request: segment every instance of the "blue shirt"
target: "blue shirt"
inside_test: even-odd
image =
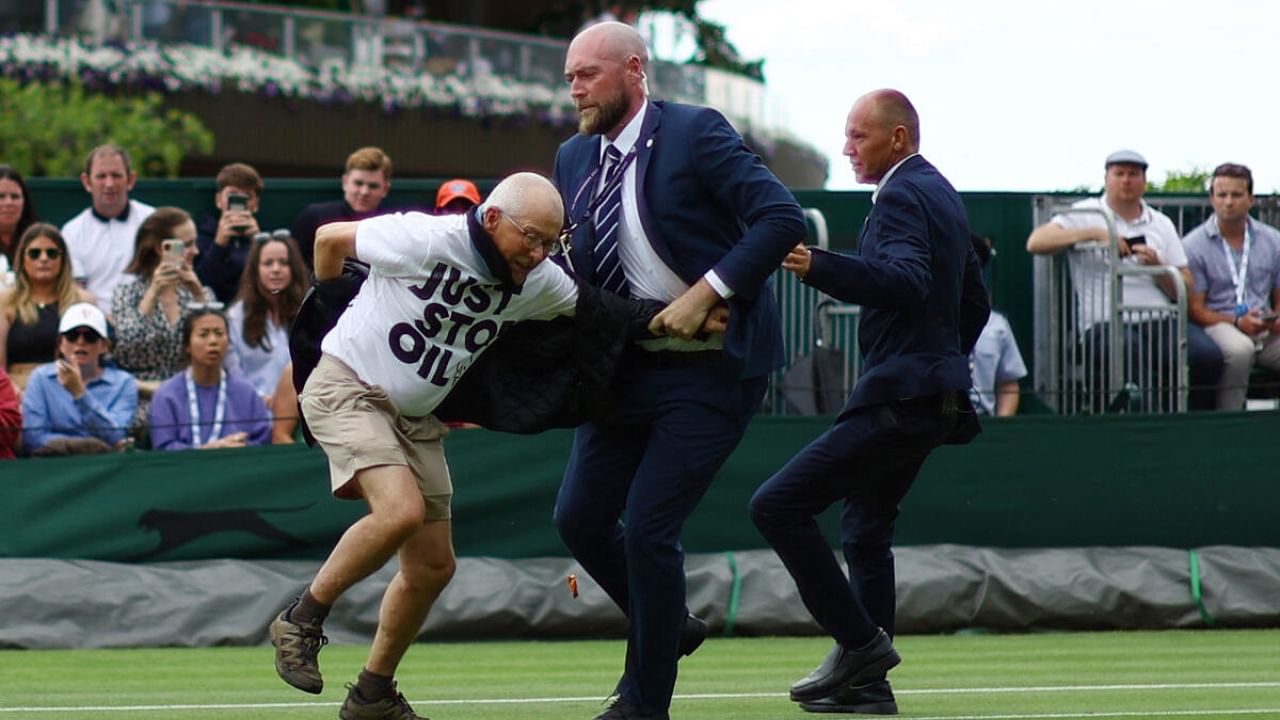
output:
[[[980,414],[994,416],[996,408],[996,392],[1000,384],[1021,379],[1027,375],[1027,370],[1010,326],[1004,315],[993,310],[971,354],[972,387],[970,396],[975,408]]]
[[[211,437],[216,405],[216,387],[197,386],[197,410],[200,416],[202,443],[238,432],[247,432],[247,445],[270,444],[272,423],[270,413],[252,385],[241,377],[228,373],[223,424],[217,437]],[[181,450],[193,447],[192,421],[186,383],[185,369],[161,384],[154,394],[150,411],[150,435],[153,448],[159,450]]]
[[[135,380],[128,372],[107,366],[98,377],[86,383],[85,392],[79,399],[73,399],[69,391],[58,382],[56,363],[49,363],[38,367],[33,371],[23,394],[22,407],[24,421],[23,442],[30,451],[43,447],[55,438],[97,437],[111,446],[123,439],[131,424],[136,410],[138,394]]]
[[[1237,302],[1235,285],[1224,252],[1225,243],[1219,230],[1215,215],[1189,233],[1183,241],[1193,282],[1191,293],[1205,293],[1205,307],[1212,311],[1233,316]],[[1247,223],[1251,246],[1243,302],[1251,309],[1271,309],[1272,290],[1280,286],[1280,232],[1268,225],[1249,218]],[[1241,261],[1240,255],[1232,252],[1232,260],[1238,272]]]

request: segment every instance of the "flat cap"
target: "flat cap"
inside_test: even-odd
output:
[[[1107,156],[1105,163],[1104,168],[1108,168],[1112,165],[1117,164],[1129,164],[1139,166],[1145,170],[1148,166],[1147,162],[1141,154],[1135,151],[1126,149],[1122,149],[1114,152]]]

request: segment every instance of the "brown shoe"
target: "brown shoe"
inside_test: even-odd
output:
[[[364,702],[353,684],[347,684],[348,694],[339,711],[339,720],[430,720],[415,713],[402,694],[396,692],[393,697],[384,698],[370,702]]]
[[[328,641],[319,622],[296,623],[289,619],[289,613],[299,604],[297,598],[273,620],[269,627],[270,640],[276,649],[275,664],[279,676],[290,685],[307,693],[318,694],[323,691],[323,681],[318,665],[318,653]]]

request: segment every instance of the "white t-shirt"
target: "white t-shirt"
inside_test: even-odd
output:
[[[113,219],[104,222],[93,214],[91,208],[87,208],[64,225],[62,231],[72,263],[72,274],[75,279],[84,281],[87,290],[94,295],[97,305],[109,316],[112,312],[112,304],[115,287],[125,281],[125,270],[134,255],[138,228],[155,209],[151,206],[136,200],[130,200],[128,217],[124,220]]]
[[[1079,327],[1085,329],[1110,317],[1110,294],[1107,288],[1109,248],[1097,241],[1077,244],[1070,249],[1068,256],[1077,303]],[[1134,221],[1127,221],[1115,213],[1106,202],[1105,194],[1099,198],[1091,198],[1074,203],[1072,209],[1102,210],[1112,221],[1120,238],[1144,236],[1146,242],[1157,254],[1163,264],[1183,269],[1189,263],[1173,221],[1143,202],[1141,214]],[[1121,285],[1123,305],[1161,307],[1172,304],[1151,275],[1126,275]],[[1103,216],[1093,211],[1055,215],[1050,222],[1066,229],[1078,229],[1107,226]],[[1122,263],[1137,265],[1136,259],[1131,256],[1122,259]]]
[[[249,346],[244,339],[245,309],[242,301],[238,301],[227,310],[228,327],[231,341],[225,365],[232,371],[240,375],[252,383],[259,395],[268,396],[274,395],[280,378],[290,359],[288,343],[289,337],[288,328],[280,325],[268,314],[265,325],[264,343],[267,347]]]
[[[480,353],[511,323],[531,319],[546,319],[574,313],[578,293],[574,281],[555,263],[543,262],[528,274],[522,286],[504,286],[491,272],[470,237],[466,215],[432,216],[417,212],[385,215],[360,221],[356,236],[356,257],[372,266],[368,277],[353,301],[321,345],[323,351],[345,362],[365,382],[382,387],[404,415],[414,417],[430,414]]]

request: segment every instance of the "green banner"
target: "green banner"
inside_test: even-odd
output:
[[[940,448],[926,464],[904,506],[896,534],[901,545],[946,543],[1007,548],[1150,545],[1189,548],[1213,545],[1280,546],[1271,452],[1280,423],[1280,413],[1196,413],[1182,416],[1024,417],[987,421],[984,433],[969,446]],[[323,559],[345,528],[365,511],[364,504],[330,497],[324,454],[298,445],[234,450],[140,453],[0,462],[0,481],[7,490],[0,512],[0,557],[80,558],[140,562],[219,558]],[[467,429],[450,434],[445,446],[455,488],[454,531],[458,555],[518,558],[566,554],[550,522],[555,497],[572,438],[570,430],[525,437]],[[746,514],[753,490],[828,425],[825,419],[757,418],[686,527],[684,546],[689,552],[717,552],[765,547]],[[834,543],[839,507],[822,517]]]

